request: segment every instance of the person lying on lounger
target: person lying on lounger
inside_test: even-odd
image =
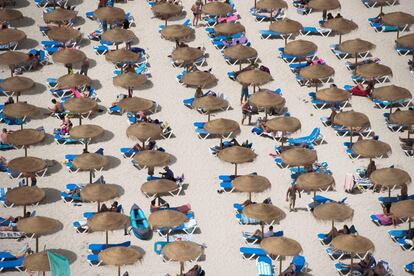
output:
[[[263,236],[264,238],[271,237],[274,235],[273,226],[271,226],[273,225],[269,226],[268,231],[264,232]],[[253,236],[261,237],[262,235],[262,233],[260,229],[258,229],[254,232]]]
[[[341,230],[337,230],[336,226],[335,228],[334,226],[331,231],[327,234],[326,233],[327,239],[331,240],[335,237],[346,234],[350,234],[350,231],[348,226],[346,225],[345,224]]]
[[[295,271],[296,271],[296,267],[292,262],[281,274],[281,276],[293,276],[297,275]]]
[[[371,81],[368,81],[366,87],[363,86],[363,84],[358,84],[351,89],[350,92],[353,94],[351,95],[366,97],[370,97],[371,93],[374,88],[375,83],[372,79]]]
[[[362,260],[358,263],[354,263],[352,266],[353,271],[357,271],[361,273],[363,275],[367,275],[363,273],[365,273],[373,267],[377,265],[375,258],[369,253],[368,253],[363,260]],[[340,262],[343,267],[351,267],[351,265]]]

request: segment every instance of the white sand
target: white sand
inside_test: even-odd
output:
[[[174,46],[172,42],[161,39],[158,31],[159,19],[152,19],[151,10],[144,0],[116,5],[134,15],[137,27],[132,28],[140,40],[139,46],[149,51],[153,85],[151,89],[135,92],[136,95],[155,100],[161,105],[162,111],[152,117],[168,121],[174,130],[176,138],[157,143],[178,158],[172,168],[177,174],[184,171],[189,187],[184,196],[166,198],[173,206],[190,202],[202,233],[193,236],[194,241],[207,244],[206,260],[199,263],[209,275],[256,275],[255,261],[244,261],[239,254],[239,246],[245,246],[241,236],[241,230],[255,230],[254,226],[240,226],[234,218],[232,203],[245,201],[245,195],[229,194],[217,194],[217,175],[233,172],[233,166],[222,162],[208,153],[208,147],[217,144],[216,140],[201,141],[196,137],[192,122],[206,120],[203,116],[183,106],[182,99],[192,96],[195,91],[179,85],[174,78],[181,71],[172,67],[168,57]],[[320,161],[327,161],[336,179],[337,191],[322,194],[335,199],[348,198],[347,202],[355,209],[354,223],[360,234],[371,238],[376,247],[375,258],[388,260],[396,275],[403,275],[403,265],[412,261],[412,253],[402,251],[388,236],[386,231],[393,227],[376,227],[369,219],[369,214],[382,212],[377,199],[379,195],[368,192],[357,195],[344,194],[343,185],[345,174],[367,164],[366,160],[352,161],[346,156],[342,144],[346,139],[337,137],[332,129],[323,127],[318,118],[323,115],[328,115],[329,111],[316,111],[308,101],[309,88],[298,86],[287,65],[278,56],[277,48],[283,46],[283,40],[267,41],[260,40],[258,30],[267,28],[268,23],[257,23],[248,12],[254,0],[236,1],[236,7],[247,30],[247,36],[257,50],[262,61],[270,68],[274,82],[265,86],[272,89],[281,88],[291,114],[302,121],[302,134],[307,134],[315,127],[320,127],[327,140],[327,144],[316,147]],[[316,221],[310,213],[302,210],[295,213],[288,213],[285,192],[290,184],[289,171],[279,169],[268,154],[273,152],[274,141],[251,135],[251,127],[243,126],[239,141],[247,139],[252,140],[258,157],[255,163],[240,165],[240,173],[256,172],[269,178],[273,188],[268,192],[254,197],[258,202],[271,195],[274,203],[289,214],[275,229],[284,231],[285,236],[298,240],[302,246],[313,275],[336,275],[334,264],[325,252],[325,248],[316,240],[316,233],[328,231],[330,225]],[[72,275],[113,275],[116,268],[108,267],[91,268],[86,262],[87,244],[104,242],[104,233],[76,234],[71,222],[81,218],[84,211],[95,211],[95,204],[84,204],[79,208],[60,201],[36,207],[36,214],[56,218],[64,223],[64,229],[57,233],[40,239],[41,247],[46,244],[48,248],[63,248],[75,252],[78,259],[71,265]],[[126,192],[119,200],[127,212],[133,203],[139,203],[148,215],[149,200],[138,190],[146,177],[146,171],[138,171],[126,160],[121,157],[118,149],[133,144],[124,134],[128,124],[126,117],[101,114],[89,121],[111,131],[111,139],[90,146],[91,151],[101,147],[105,148],[105,154],[117,157],[121,162],[116,167],[103,173],[107,182],[122,185]],[[343,40],[360,37],[375,43],[378,48],[372,52],[394,71],[393,83],[413,90],[413,78],[407,68],[407,57],[399,57],[394,49],[395,33],[375,33],[368,23],[367,18],[378,15],[380,9],[366,9],[359,0],[342,1],[342,15],[355,21],[360,26],[357,31],[344,36]],[[214,67],[213,72],[219,81],[215,91],[224,92],[229,98],[234,109],[215,116],[240,120],[241,115],[239,103],[240,85],[226,78],[226,72],[232,69],[210,42],[203,28],[197,28],[194,46],[205,46],[209,55],[207,68]],[[374,109],[372,101],[362,98],[352,98],[352,109],[368,114],[373,128],[383,141],[391,144],[393,152],[391,157],[377,162],[377,167],[385,167],[393,164],[406,170],[414,177],[414,160],[405,156],[399,146],[398,134],[392,133],[385,127],[382,110]],[[162,239],[155,235],[151,241],[141,241],[133,236],[124,237],[121,230],[110,234],[110,242],[120,242],[128,240],[144,249],[146,253],[143,262],[126,268],[131,275],[161,275],[178,272],[177,263],[164,263],[153,251],[153,242]],[[104,57],[95,55],[92,47],[95,41],[81,48],[97,65],[90,69],[89,75],[99,83],[97,92],[103,106],[109,106],[117,94],[124,91],[111,85],[113,65],[105,61]],[[318,55],[336,70],[335,81],[338,86],[351,83],[351,74],[339,60],[329,51],[329,45],[338,41],[338,37],[307,37],[319,45]],[[58,172],[38,180],[39,187],[48,187],[63,190],[67,183],[85,183],[88,178],[87,173],[71,174],[63,167]],[[65,153],[77,153],[81,151],[81,145],[59,145],[51,144],[30,148],[29,155],[63,161]],[[41,41],[45,39],[38,30],[38,25],[43,25],[42,11],[30,1],[30,5],[21,9],[25,16],[35,18],[36,24],[22,28],[31,40]],[[45,66],[42,70],[23,74],[44,85],[47,77],[56,77],[65,74],[66,70],[61,64]],[[299,20],[306,26],[317,26],[321,13],[301,17],[290,4],[287,14],[289,18]],[[22,100],[43,107],[49,106],[52,97],[44,88],[41,94],[22,96]],[[48,118],[41,121],[32,120],[27,127],[44,126],[48,134],[60,123],[54,118]],[[401,4],[394,7],[385,8],[384,12],[397,11],[414,12],[414,6],[411,0],[400,0]],[[96,1],[80,1],[76,9],[82,17],[88,11],[96,9]],[[17,251],[25,243],[12,240],[1,240],[1,250]],[[82,18],[81,30],[85,35],[97,28],[97,22]],[[21,215],[22,208],[7,209],[1,208],[0,216]],[[14,187],[17,182],[2,174],[2,187]],[[17,150],[2,153],[8,160],[22,155],[24,151]],[[312,196],[305,194],[298,202],[298,208],[304,208]],[[192,2],[185,0],[184,5],[189,15]],[[2,78],[9,77],[9,70],[1,73]],[[29,49],[28,42],[22,48]],[[406,228],[406,223],[398,228]]]

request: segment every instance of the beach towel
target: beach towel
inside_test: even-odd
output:
[[[47,252],[51,270],[52,276],[70,276],[70,271],[69,262],[67,258],[63,256],[59,255],[56,254],[50,251]]]
[[[376,214],[376,216],[379,220],[382,226],[383,225],[392,225],[393,223],[391,218],[383,214]]]
[[[346,193],[347,192],[351,193],[353,191],[354,185],[353,175],[351,173],[347,173],[345,177],[344,189]]]
[[[74,88],[70,88],[70,90],[73,94],[75,98],[81,98],[82,96],[80,92],[76,89]]]

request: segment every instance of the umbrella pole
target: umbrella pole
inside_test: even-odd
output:
[[[23,205],[23,217],[25,217],[26,211],[26,205]]]
[[[88,151],[88,144],[89,143],[85,142],[85,147],[84,150],[86,154]]]
[[[165,27],[167,27],[167,22],[168,18],[166,16],[165,23]]]
[[[351,254],[350,259],[351,257],[350,271],[350,275],[352,275],[353,269],[353,254]]]
[[[352,147],[353,132],[351,129],[350,134],[350,141]]]
[[[101,211],[100,210],[100,203],[98,200],[97,205],[97,212]]]
[[[408,220],[409,227],[408,229],[410,232],[411,228],[411,217],[409,217]]]
[[[279,256],[279,275],[282,275],[282,256]]]
[[[399,33],[400,31],[398,27],[397,34],[397,40],[399,37]]]
[[[184,263],[182,262],[180,262],[180,276],[182,276],[184,271]]]
[[[388,197],[390,200],[391,196],[391,188],[388,188]]]
[[[383,11],[383,6],[381,5],[380,9],[380,13],[384,12]]]
[[[19,102],[19,94],[21,93],[16,93],[16,102]]]
[[[79,116],[79,125],[82,125],[82,117],[80,113]]]
[[[208,123],[210,120],[210,115],[211,115],[209,111],[208,113]]]
[[[339,44],[341,44],[342,40],[342,34],[340,34],[339,37]]]
[[[316,208],[316,190],[312,191],[314,192],[313,195],[314,209]]]
[[[256,8],[257,0],[255,0],[254,3],[254,8]]]
[[[407,135],[408,133],[407,137],[409,141],[410,140],[410,136],[411,128],[412,127],[408,128],[408,132]]]
[[[92,183],[92,170],[90,170],[90,174],[89,183]]]
[[[250,193],[249,191],[249,199],[251,202],[252,195],[251,191]]]
[[[235,176],[237,176],[237,162],[235,165]]]
[[[287,44],[287,38],[288,40],[287,36],[284,37],[285,47]]]
[[[21,124],[20,127],[21,130],[23,130],[23,124]]]
[[[28,147],[24,146],[25,157],[27,157],[27,148]]]
[[[263,241],[264,238],[264,223],[262,222],[260,222],[261,226],[261,237]]]
[[[120,276],[121,275],[120,266],[118,266],[118,276]]]
[[[106,232],[106,245],[108,245],[108,230],[104,231]]]
[[[281,147],[283,151],[284,139],[284,131],[282,131],[281,142]]]
[[[268,113],[266,107],[265,109],[265,119],[267,119],[267,117]]]
[[[36,246],[35,250],[36,248],[36,253],[40,252],[38,250],[39,245],[38,236],[36,236]]]
[[[223,140],[222,135],[220,138],[220,148],[223,149],[224,147],[222,140]]]

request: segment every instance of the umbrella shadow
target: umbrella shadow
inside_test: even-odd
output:
[[[185,183],[181,184],[181,186],[182,188],[179,194],[177,195],[184,196],[185,194],[187,193],[185,193],[189,186],[189,183]]]
[[[107,170],[116,168],[117,167],[121,164],[121,160],[118,158],[113,156],[105,155],[105,156],[108,160],[108,165],[106,167]]]
[[[81,25],[85,24],[86,20],[81,16],[78,15],[75,19],[74,22],[75,22],[74,26],[77,27]]]
[[[45,136],[44,140],[38,145],[49,145],[54,143],[54,136],[52,134],[46,133],[45,132]]]
[[[20,1],[16,1],[16,3],[13,8],[15,9],[22,8],[26,7],[30,5],[30,2],[27,0],[22,0]]]
[[[65,256],[63,257],[67,258],[70,264],[74,263],[77,259],[77,254],[72,251],[65,249],[60,249],[62,248],[57,249],[53,248],[54,249],[47,249],[48,251],[52,251],[52,252],[57,254],[58,255]]]
[[[26,92],[25,91],[23,95],[31,95],[40,94],[46,91],[47,89],[47,88],[44,84],[36,82],[35,83],[34,87],[30,90]]]
[[[92,87],[93,87],[97,90],[102,88],[102,85],[100,81],[98,80],[93,80]]]
[[[37,40],[29,38],[25,39],[22,43],[19,43],[19,48],[22,50],[26,50],[34,48],[36,48],[39,44]]]
[[[83,0],[71,0],[70,2],[71,6],[77,6],[82,4],[83,2]]]
[[[97,63],[95,59],[88,58],[89,64],[89,69],[92,68],[96,67]]]
[[[136,250],[141,254],[142,254],[144,257],[146,253],[144,249],[140,247],[135,245],[131,245],[130,247]]]
[[[42,188],[42,189],[45,193],[45,197],[41,202],[42,206],[44,204],[49,204],[54,203],[60,201],[61,197],[60,196],[60,191],[56,189],[52,188]]]
[[[38,112],[31,117],[31,119],[38,120],[46,119],[46,118],[50,116],[50,110],[47,109],[42,107],[38,107]]]
[[[185,12],[184,10],[180,15],[173,17],[168,18],[168,22],[173,22],[182,20],[186,18],[187,14],[186,10]]]
[[[27,27],[31,26],[35,24],[35,20],[29,17],[24,16],[24,17],[14,23],[13,26],[14,27],[18,28],[19,27]]]
[[[97,143],[106,142],[110,140],[114,137],[114,133],[108,130],[104,130],[103,134],[96,138],[95,137],[95,141],[96,145]]]
[[[154,85],[152,81],[151,80],[147,80],[141,87],[140,90],[150,89],[153,88]]]
[[[47,175],[50,175],[59,172],[62,168],[63,167],[61,163],[55,160],[45,160],[47,164],[48,168]]]
[[[81,42],[80,43],[80,47],[85,47],[90,45],[91,44],[91,40],[86,38],[82,38]]]

